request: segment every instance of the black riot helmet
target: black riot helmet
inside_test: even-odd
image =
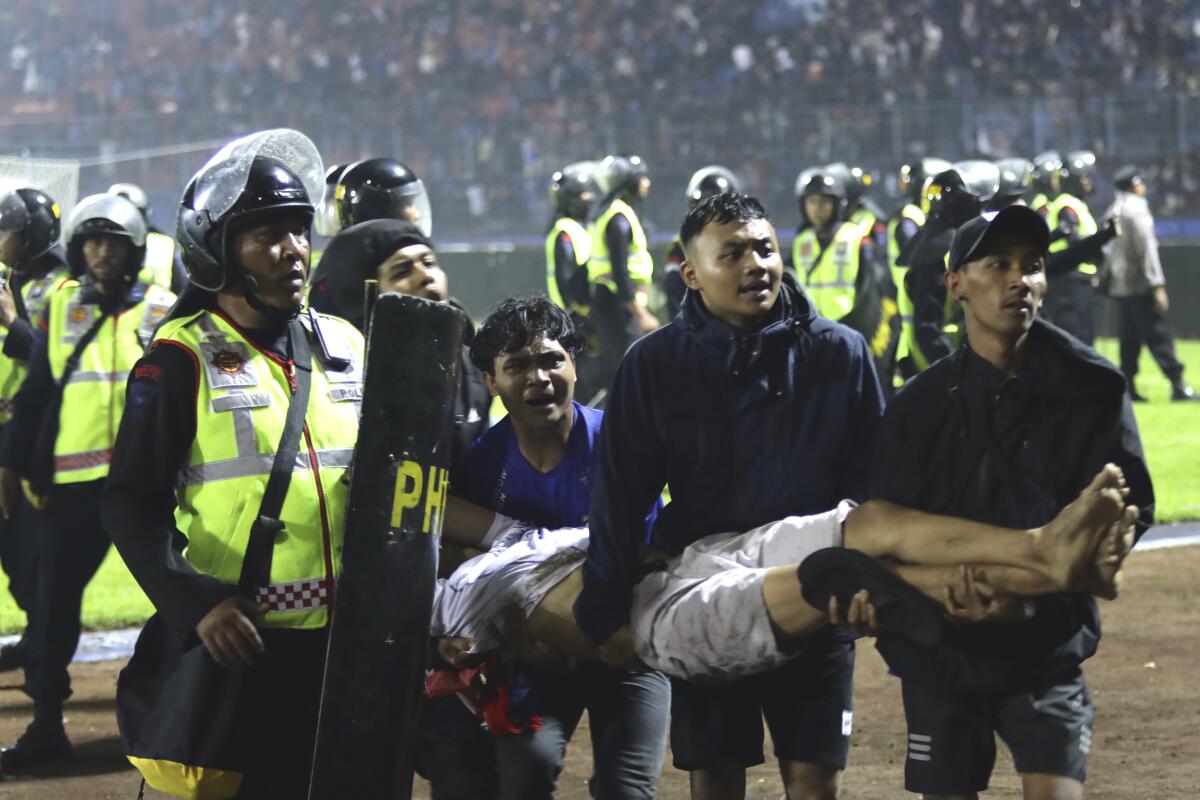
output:
[[[1059,169],[1060,185],[1063,191],[1082,199],[1090,195],[1094,190],[1094,183],[1096,156],[1092,151],[1081,150],[1067,153]]]
[[[337,234],[341,229],[341,224],[337,214],[336,192],[340,179],[350,165],[346,164],[332,165],[326,170],[324,191],[314,219],[314,229],[319,235],[330,238]]]
[[[392,218],[413,223],[428,237],[432,235],[432,215],[428,194],[422,181],[404,164],[391,158],[371,158],[349,165],[341,176],[335,192],[337,215],[342,228],[370,220]]]
[[[934,176],[951,168],[951,163],[944,159],[933,157],[925,157],[901,166],[898,176],[898,187],[903,196],[910,202],[918,206],[922,205],[926,185]]]
[[[596,199],[596,186],[593,176],[595,166],[593,162],[575,162],[564,167],[552,175],[549,187],[550,198],[556,215],[570,217],[580,222],[588,219]]]
[[[706,197],[729,192],[741,193],[740,182],[734,173],[727,168],[719,165],[710,165],[697,170],[692,176],[686,189],[686,200],[689,208],[693,207]]]
[[[951,169],[934,176],[926,191],[930,218],[956,228],[982,213],[987,203],[993,199],[999,189],[1000,172],[994,163],[980,160],[956,162]]]
[[[315,146],[304,134],[288,129],[274,129],[243,137],[226,145],[192,178],[184,192],[177,222],[177,234],[190,282],[201,289],[216,293],[227,286],[240,285],[250,305],[263,312],[265,306],[257,298],[253,281],[232,251],[237,230],[264,216],[281,212],[297,213],[311,221],[315,210],[310,198],[319,195],[323,184],[323,166]]]
[[[84,242],[91,237],[105,235],[122,237],[129,241],[131,251],[120,279],[129,285],[135,281],[144,261],[148,228],[140,210],[125,197],[106,193],[91,195],[79,201],[68,217],[65,232],[68,265],[73,276],[78,278],[86,273],[87,267],[83,252]]]
[[[648,166],[640,156],[634,155],[625,156],[609,155],[600,162],[596,169],[594,178],[599,189],[606,196],[606,202],[619,197],[629,200],[636,199],[640,193],[640,185],[643,179],[649,177]]]
[[[1000,174],[998,191],[987,207],[991,210],[997,210],[1026,200],[1032,187],[1032,183],[1034,167],[1033,163],[1023,158],[1007,158],[995,162]]]
[[[1058,173],[1062,166],[1062,159],[1057,151],[1050,150],[1038,154],[1033,159],[1032,187],[1034,191],[1052,196],[1058,193],[1057,179]]]
[[[61,215],[59,207],[53,199],[40,190],[29,188],[18,188],[0,196],[0,236],[17,235],[22,236],[22,244],[15,263],[8,266],[18,268],[44,255],[57,245],[61,231]]]
[[[794,190],[800,209],[801,217],[805,225],[809,224],[804,207],[804,198],[811,195],[824,195],[834,199],[834,220],[843,219],[847,205],[847,195],[845,181],[843,177],[825,167],[813,167],[803,171],[798,175]]]

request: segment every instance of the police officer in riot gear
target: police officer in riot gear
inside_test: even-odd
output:
[[[414,172],[401,162],[388,158],[371,158],[347,166],[336,185],[335,201],[338,219],[342,228],[373,219],[394,218],[414,223],[427,236],[432,236],[433,221],[428,193],[423,183]]]
[[[840,176],[846,188],[846,219],[862,228],[865,235],[870,236],[878,252],[886,252],[886,228],[887,214],[868,196],[875,179],[869,172],[860,166],[851,166],[841,162],[835,162],[826,168]]]
[[[586,315],[589,302],[587,266],[591,253],[591,235],[587,228],[597,191],[593,176],[594,164],[590,162],[576,162],[556,171],[551,178],[549,192],[555,218],[546,240],[547,294],[555,304],[579,317]]]
[[[1028,205],[1028,201],[1033,185],[1034,164],[1024,158],[1009,158],[996,161],[996,166],[1000,172],[999,187],[995,195],[988,204],[988,210],[996,211],[1014,204]]]
[[[357,437],[363,354],[363,337],[348,323],[303,309],[314,203],[322,191],[323,167],[313,142],[295,130],[277,129],[237,139],[218,151],[187,186],[179,209],[178,232],[189,274],[189,302],[180,304],[158,330],[153,344],[137,365],[128,386],[129,410],[121,420],[102,512],[119,552],[156,609],[118,692],[123,739],[141,742],[146,699],[136,677],[148,631],[159,630],[165,648],[185,648],[196,640],[219,667],[241,666],[246,689],[238,720],[252,729],[238,796],[292,799],[306,795],[321,692],[333,585],[340,554],[348,494],[347,469]],[[280,534],[257,521],[284,432],[298,448],[276,519]],[[144,774],[152,786],[176,794],[189,777],[163,753]],[[289,405],[309,387],[302,432],[287,425]],[[251,561],[245,592],[241,575],[245,562]]]
[[[825,167],[803,171],[797,178],[796,192],[804,223],[793,242],[792,255],[794,269],[818,313],[830,319],[841,322],[861,333],[868,342],[879,374],[891,375],[901,325],[895,301],[895,288],[881,254],[875,246],[872,232],[861,218],[858,222],[850,220],[844,170]]]
[[[901,335],[896,357],[898,370],[895,378],[898,383],[920,371],[913,363],[912,350],[915,346],[915,334],[913,324],[913,300],[907,287],[909,271],[907,267],[899,263],[899,255],[926,222],[928,203],[925,197],[925,189],[933,176],[951,168],[950,162],[937,158],[927,157],[901,166],[898,177],[898,187],[905,202],[901,209],[887,224],[887,256],[897,294],[897,303],[901,321]],[[886,376],[881,376],[882,380],[887,383]]]
[[[135,183],[114,183],[108,190],[108,194],[124,197],[136,206],[141,214],[148,230],[147,236],[145,261],[139,279],[147,283],[152,283],[177,293],[181,292],[188,280],[176,242],[172,237],[156,228],[151,222],[150,213],[149,198],[144,189]]]
[[[952,168],[933,176],[926,190],[929,206],[927,221],[901,253],[897,262],[908,268],[907,287],[913,302],[913,335],[909,350],[910,364],[919,371],[952,352],[957,343],[958,324],[950,321],[944,279],[946,269],[945,262],[955,231],[968,221],[980,215],[999,190],[1000,172],[993,162],[970,160],[955,163]]]
[[[147,228],[139,209],[122,196],[103,194],[82,199],[66,222],[67,261],[79,280],[64,282],[51,296],[45,318],[46,338],[35,346],[0,452],[0,509],[9,517],[23,488],[33,505],[42,509],[37,584],[26,665],[26,683],[34,704],[34,720],[15,746],[0,752],[0,774],[69,755],[72,750],[63,726],[62,707],[71,692],[67,669],[80,635],[80,607],[83,591],[107,553],[110,540],[100,521],[100,500],[111,457],[116,424],[125,406],[125,380],[154,330],[176,299],[168,290],[138,280],[145,253]]]
[[[1074,151],[1065,155],[1057,174],[1060,193],[1044,206],[1045,217],[1052,233],[1049,259],[1065,251],[1071,246],[1097,234],[1099,228],[1085,200],[1094,190],[1095,155],[1089,151]],[[1043,317],[1090,346],[1094,340],[1094,321],[1095,287],[1099,270],[1094,256],[1081,256],[1067,264],[1059,264],[1066,269],[1048,272],[1049,283],[1042,311]]]
[[[644,229],[636,210],[637,205],[646,197],[651,184],[646,163],[638,156],[609,155],[596,166],[595,179],[598,188],[603,194],[597,217],[591,226],[592,250],[588,264],[589,292],[591,300],[589,319],[598,342],[598,353],[588,352],[588,358],[595,358],[597,387],[606,390],[623,355],[633,341],[659,327],[659,322],[650,309],[650,291],[653,280],[653,261]],[[595,395],[589,398],[590,386],[581,396],[593,403]]]
[[[64,255],[59,241],[61,230],[60,209],[51,197],[36,188],[18,188],[0,197],[0,263],[6,267],[0,281],[0,341],[4,349],[0,361],[0,436],[11,417],[14,398],[27,372],[27,366],[51,292],[67,277]],[[0,519],[0,563],[8,579],[8,589],[17,605],[29,616],[33,611],[36,543],[32,512],[20,501],[11,518]],[[0,672],[24,666],[29,640],[24,635],[20,640],[0,647]]]
[[[719,165],[710,165],[696,171],[691,177],[685,190],[686,206],[689,210],[706,197],[727,192],[741,193],[742,189],[740,182],[734,173],[727,168]],[[680,274],[680,266],[684,260],[684,255],[678,232],[673,237],[665,256],[662,278],[662,289],[666,299],[664,314],[668,321],[678,313],[686,287]]]
[[[1047,204],[1059,195],[1058,173],[1062,166],[1062,159],[1057,151],[1051,150],[1037,154],[1033,159],[1032,186],[1032,196],[1029,201],[1029,206],[1045,216]]]

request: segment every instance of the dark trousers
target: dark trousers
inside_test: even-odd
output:
[[[285,630],[260,628],[265,650],[249,673],[250,693],[253,705],[247,722],[256,732],[241,789],[237,796],[239,800],[303,800],[307,795],[312,766],[328,638],[328,628],[317,630]]]
[[[1115,298],[1119,309],[1118,328],[1121,369],[1131,386],[1138,371],[1138,362],[1141,348],[1146,345],[1165,376],[1175,385],[1181,380],[1184,367],[1176,356],[1173,338],[1168,326],[1166,315],[1160,312],[1155,304],[1153,292],[1136,296]]]
[[[103,479],[82,483],[56,485],[51,491],[49,505],[38,524],[37,582],[28,632],[28,652],[26,668],[27,689],[35,704],[35,713],[57,714],[71,693],[68,668],[77,647],[81,628],[81,603],[84,590],[104,559],[111,542],[101,526],[100,509]]]
[[[1096,299],[1096,294],[1091,282],[1093,277],[1077,270],[1051,279],[1046,293],[1041,312],[1044,318],[1072,335],[1089,346],[1094,344],[1094,310]]]
[[[31,613],[36,579],[36,555],[37,539],[35,534],[39,513],[25,502],[23,496],[19,501],[17,511],[8,519],[0,518],[0,564],[8,581],[8,590],[17,606],[28,615]]]

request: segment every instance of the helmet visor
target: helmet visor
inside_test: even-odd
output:
[[[78,233],[89,232],[108,232],[128,236],[135,247],[144,247],[147,234],[147,227],[139,209],[131,202],[123,196],[106,194],[97,194],[85,198],[76,205],[67,219],[65,226],[65,238],[69,243]]]
[[[419,179],[387,190],[387,195],[385,216],[413,223],[426,237],[431,237],[433,220],[429,197],[423,182]]]
[[[317,234],[328,238],[334,236],[341,230],[341,226],[336,207],[336,199],[337,183],[325,185],[320,204],[317,208],[314,218],[314,228]]]
[[[302,133],[289,129],[273,129],[249,135],[228,143],[215,154],[196,175],[193,208],[197,211],[207,212],[211,219],[217,220],[232,208],[245,189],[252,163],[259,156],[269,157],[281,163],[301,180],[312,203],[323,196],[324,170],[320,155],[312,141]]]

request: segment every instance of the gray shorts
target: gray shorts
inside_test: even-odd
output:
[[[1084,781],[1091,742],[1094,711],[1091,696],[1080,670],[1076,669],[1036,689],[1005,695],[955,695],[939,692],[935,687],[904,680],[902,691],[908,729],[908,750],[905,772],[905,787],[908,791],[929,794],[965,794],[986,791],[996,756],[995,735],[999,734],[1012,753],[1016,771],[1021,774],[1050,774]]]

